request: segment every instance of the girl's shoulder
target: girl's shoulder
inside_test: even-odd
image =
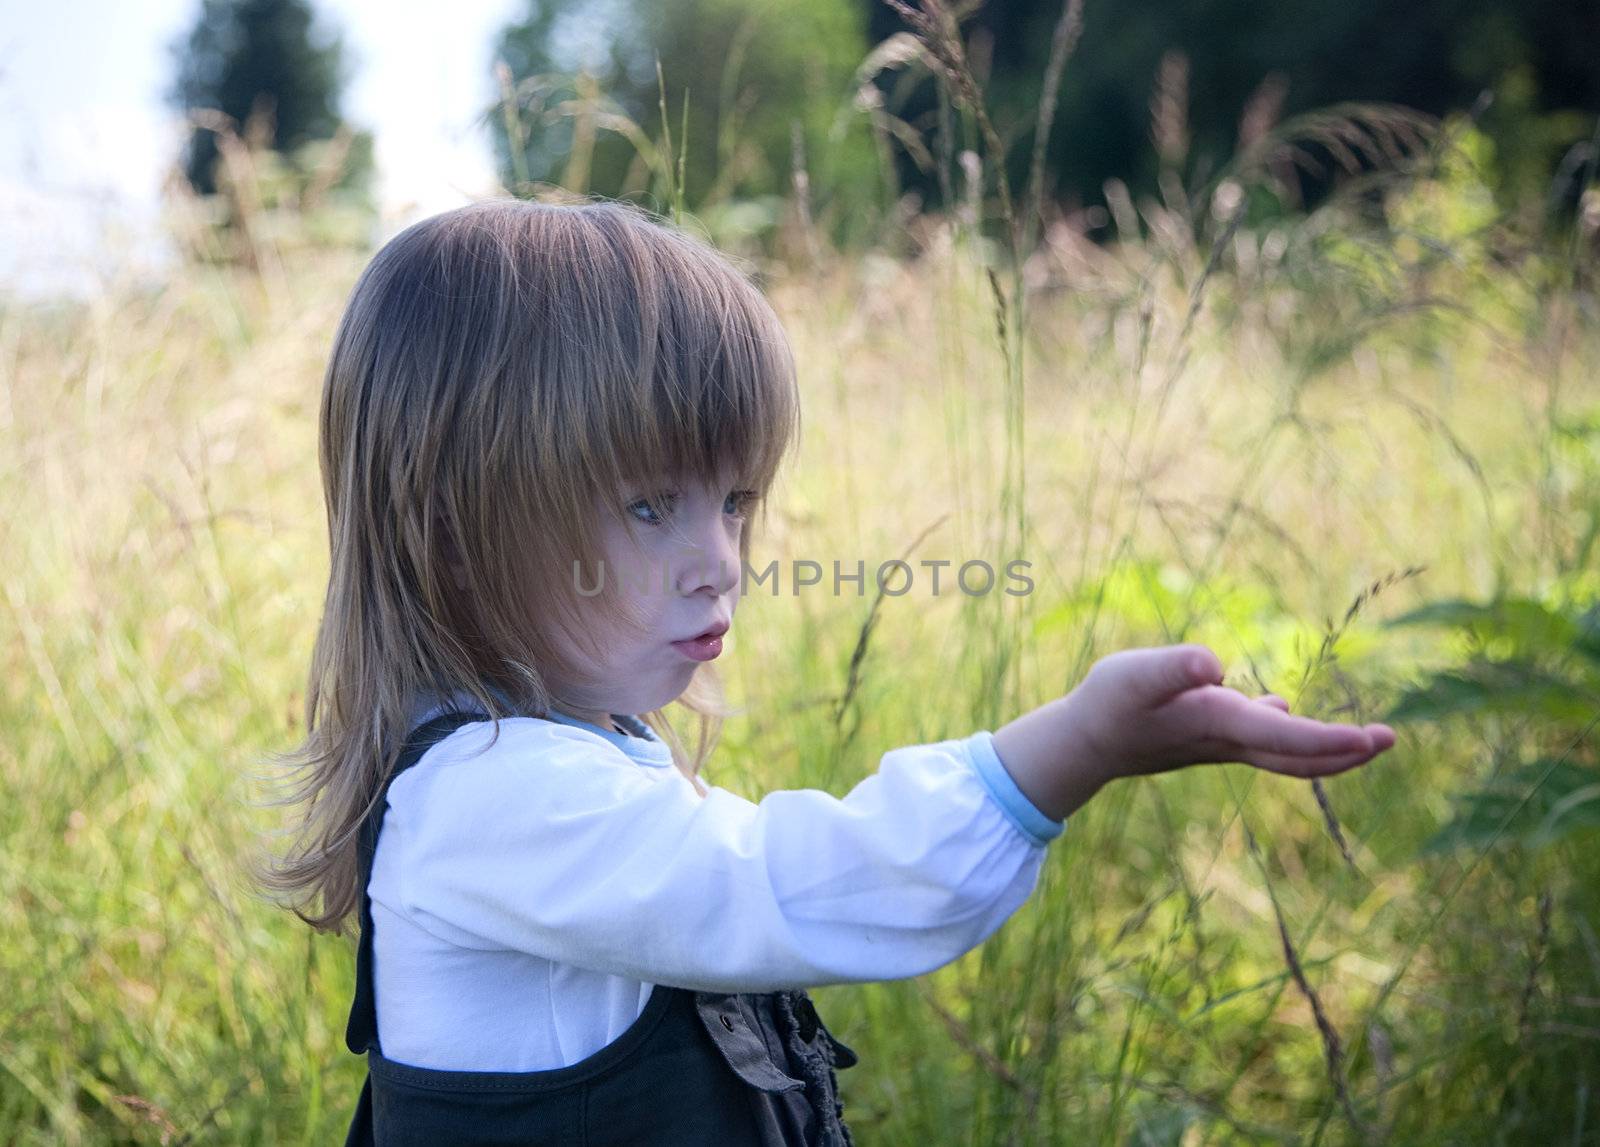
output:
[[[517,716],[492,720],[486,717],[470,718],[428,748],[415,763],[391,780],[388,803],[392,811],[426,807],[432,817],[451,809],[464,816],[528,808],[531,801],[548,810],[571,801],[580,805],[601,796],[611,800],[638,789],[642,781],[658,781],[676,774],[668,747],[662,742],[627,737],[638,745],[618,745],[624,735],[607,736],[597,731],[542,718]]]
[[[409,724],[413,735],[428,721],[449,714],[466,718],[465,723],[439,744],[454,740],[458,749],[462,742],[458,738],[466,730],[493,729],[497,731],[481,735],[497,743],[499,730],[514,729],[522,740],[537,740],[541,737],[593,745],[610,745],[636,764],[657,767],[673,765],[671,750],[643,721],[633,715],[617,715],[617,719],[629,732],[602,728],[555,711],[546,716],[517,716],[501,718],[497,722],[478,712],[470,697],[459,694],[444,700],[437,695],[420,699],[413,705]]]
[[[414,768],[463,768],[485,758],[495,761],[497,767],[552,754],[567,758],[577,754],[611,760],[627,756],[616,744],[595,732],[539,717],[515,716],[492,719],[482,714],[460,714],[461,723],[425,750]]]

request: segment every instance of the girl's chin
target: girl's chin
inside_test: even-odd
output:
[[[653,694],[640,696],[638,706],[627,711],[634,713],[647,712],[663,708],[679,698],[688,687],[700,663],[690,661],[681,666],[675,666],[662,687]]]

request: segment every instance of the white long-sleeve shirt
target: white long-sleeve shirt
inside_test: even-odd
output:
[[[1035,889],[1048,845],[1066,823],[1048,818],[1014,785],[983,730],[965,738],[894,749],[842,799],[816,789],[776,790],[755,803],[713,784],[703,798],[643,722],[619,716],[633,736],[553,713],[551,718],[503,718],[495,745],[492,722],[465,724],[393,781],[371,876],[374,977],[379,1040],[387,1058],[444,1070],[530,1071],[573,1065],[616,1039],[639,1018],[656,983],[727,993],[912,977],[945,965],[987,939]]]

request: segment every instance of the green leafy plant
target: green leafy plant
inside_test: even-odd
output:
[[[1484,605],[1455,599],[1431,603],[1388,622],[1387,626],[1436,625],[1456,627],[1480,642],[1484,653],[1462,666],[1439,672],[1404,693],[1383,719],[1387,722],[1443,720],[1456,715],[1531,715],[1544,722],[1545,731],[1566,748],[1557,755],[1534,757],[1458,797],[1453,818],[1423,843],[1422,855],[1512,841],[1536,849],[1576,830],[1600,827],[1600,763],[1586,737],[1600,719],[1600,602],[1582,611],[1554,608],[1528,598],[1509,598]]]

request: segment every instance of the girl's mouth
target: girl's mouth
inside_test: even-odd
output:
[[[693,638],[672,642],[672,646],[694,661],[709,661],[719,656],[722,650],[722,637],[728,628],[727,624],[720,624]]]

